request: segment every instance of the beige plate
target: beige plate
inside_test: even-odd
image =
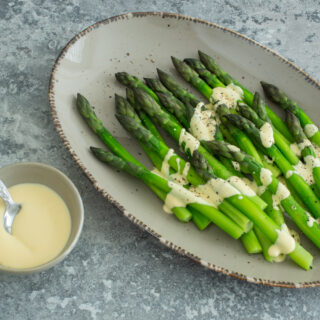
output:
[[[50,85],[49,98],[55,124],[62,139],[75,160],[105,197],[114,204],[132,221],[151,233],[167,246],[216,271],[255,283],[288,287],[307,287],[320,285],[320,269],[319,252],[302,236],[302,243],[315,257],[313,270],[306,272],[299,268],[290,261],[279,264],[271,264],[265,261],[261,255],[250,256],[245,253],[239,241],[235,241],[213,226],[203,232],[199,232],[192,223],[186,224],[179,223],[173,216],[165,213],[159,200],[140,182],[97,161],[88,150],[88,146],[103,146],[79,116],[75,107],[75,96],[78,91],[87,97],[106,126],[124,146],[135,156],[150,166],[139,145],[123,130],[114,117],[114,92],[124,95],[124,88],[115,81],[114,72],[126,71],[139,77],[154,77],[156,67],[175,73],[171,64],[170,54],[180,58],[196,57],[198,49],[214,56],[223,67],[251,89],[260,91],[259,80],[275,82],[302,105],[315,122],[319,124],[318,102],[320,98],[319,85],[305,73],[277,54],[242,35],[202,20],[174,14],[152,12],[127,14],[111,18],[97,23],[83,31],[71,40],[62,51],[53,68]]]

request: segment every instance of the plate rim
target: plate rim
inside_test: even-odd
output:
[[[57,114],[55,102],[54,86],[55,78],[55,74],[60,64],[60,62],[65,56],[69,48],[77,41],[88,33],[102,26],[120,20],[136,18],[143,18],[149,16],[153,17],[172,18],[180,20],[184,20],[202,24],[228,33],[238,38],[245,40],[251,44],[257,46],[270,53],[296,71],[304,76],[306,82],[314,86],[319,90],[320,88],[320,83],[295,64],[282,56],[275,51],[260,43],[240,33],[206,20],[176,13],[161,12],[155,11],[149,11],[145,12],[132,12],[118,15],[105,19],[99,21],[87,27],[73,37],[61,50],[55,61],[51,71],[49,82],[49,104],[54,125],[63,143],[76,163],[86,175],[98,192],[114,206],[127,218],[139,227],[152,235],[167,247],[207,268],[225,275],[256,284],[274,287],[295,288],[307,288],[320,286],[320,281],[306,282],[301,282],[275,281],[252,277],[252,278],[243,274],[209,263],[169,241],[165,239],[158,233],[137,218],[127,210],[105,190],[99,186],[96,180],[88,169],[87,169],[71,146],[64,132]]]

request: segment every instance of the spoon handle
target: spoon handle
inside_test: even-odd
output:
[[[13,199],[12,199],[10,194],[7,188],[4,183],[3,183],[1,179],[0,182],[0,198],[2,198],[5,203],[12,203],[13,201]]]

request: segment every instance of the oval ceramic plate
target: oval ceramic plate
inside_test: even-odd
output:
[[[140,181],[118,172],[96,160],[89,151],[89,146],[103,146],[99,140],[88,128],[77,112],[75,105],[75,98],[78,91],[87,97],[106,126],[114,135],[131,153],[150,167],[151,166],[137,142],[128,135],[117,122],[114,116],[114,93],[125,95],[125,89],[115,81],[114,72],[126,71],[139,77],[155,77],[156,67],[171,72],[178,78],[171,64],[170,56],[174,55],[182,59],[188,57],[196,57],[198,49],[214,56],[221,65],[250,89],[260,91],[259,80],[275,82],[304,107],[307,113],[318,123],[320,115],[317,111],[317,103],[320,99],[319,85],[305,73],[277,54],[242,35],[205,21],[175,14],[161,13],[135,13],[118,16],[96,23],[80,33],[69,42],[59,56],[53,68],[50,85],[49,96],[54,122],[62,139],[75,160],[91,180],[96,188],[111,202],[115,205],[132,221],[151,233],[167,246],[213,270],[255,283],[288,287],[307,287],[320,285],[320,271],[319,252],[302,236],[302,243],[315,257],[313,270],[305,272],[289,260],[278,264],[271,264],[265,261],[261,255],[250,255],[246,254],[239,241],[235,241],[214,226],[202,232],[198,231],[192,223],[184,224],[177,221],[174,216],[166,214],[162,209],[162,204]]]

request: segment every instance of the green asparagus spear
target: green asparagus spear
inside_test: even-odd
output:
[[[172,56],[172,60],[175,67],[185,80],[190,83],[208,99],[208,100],[212,100],[212,96],[213,90],[200,78],[198,73],[196,72],[187,64]],[[259,155],[253,144],[251,143],[249,138],[243,133],[239,129],[235,134],[238,143],[241,144],[241,148],[246,152],[254,156],[257,160],[261,162]],[[228,112],[232,112],[232,110],[228,108]],[[237,130],[232,128],[229,130]]]
[[[157,153],[161,159],[165,158],[169,151],[169,147],[164,143],[158,139],[148,130],[138,122],[131,118],[127,116],[120,114],[116,114],[116,117],[122,125],[140,141],[141,141]],[[178,173],[183,174],[186,165],[186,161],[177,155],[173,154],[168,161],[169,165]],[[194,185],[198,185],[203,183],[203,180],[200,178],[192,167],[189,168],[187,176],[188,181]]]
[[[251,106],[256,113],[257,113],[260,118],[266,122],[272,123],[268,116],[265,106],[265,103],[258,92],[256,92],[254,96],[253,101]],[[281,141],[279,141],[279,145],[280,143],[283,144],[290,145],[290,148],[292,147],[291,145],[296,145],[296,147],[299,147],[295,144],[297,143],[290,143],[293,141],[290,141],[283,135],[276,129],[278,128],[273,127],[273,131],[276,132],[277,132],[277,140],[281,139]]]
[[[222,212],[226,213],[232,220],[236,222],[246,230],[248,230],[248,229],[250,225],[248,220],[243,214],[227,203],[222,203],[219,208],[223,211]],[[258,253],[257,248],[259,248],[259,244],[254,242],[255,239],[252,235],[249,239],[247,236],[245,240],[243,240],[250,253]],[[131,93],[131,89],[129,92],[130,99],[134,104],[134,98]],[[198,223],[197,215],[193,213],[193,221],[196,216],[195,222]],[[152,81],[152,79],[145,79],[147,83],[148,82]],[[252,241],[249,245],[248,241]],[[174,109],[178,109],[174,106],[173,107]],[[169,94],[173,97],[174,97],[171,93]],[[168,92],[164,92],[165,95]],[[204,219],[202,218],[201,222]],[[162,91],[161,93],[158,93],[161,95]],[[180,100],[175,99],[178,101]],[[182,107],[184,107],[183,104]],[[153,130],[154,132],[154,127]]]
[[[155,92],[159,99],[161,103],[170,113],[174,114],[181,124],[187,129],[189,129],[190,124],[187,118],[188,118],[186,107],[177,99],[170,93],[159,92],[155,91]]]
[[[271,192],[270,192],[267,188],[260,196],[267,204],[265,211],[272,219],[273,220],[280,226],[284,223],[285,223],[284,217],[282,213],[280,205],[275,204],[273,200],[273,196]]]
[[[265,103],[258,92],[255,92],[252,104],[251,106],[253,110],[257,113],[258,117],[265,122],[267,122],[271,123],[271,122],[266,111],[265,104]],[[289,143],[290,145],[290,142]]]
[[[172,134],[172,136],[178,140],[182,129],[179,126],[172,124],[171,125],[167,118],[166,120],[165,114],[162,109],[158,107],[154,101],[154,100],[144,93],[143,91],[139,90],[135,90],[136,99],[142,107],[143,108],[148,112],[150,116],[154,116],[157,117],[158,122],[162,124],[165,129],[167,129],[168,132]],[[203,148],[202,150],[200,145],[198,151],[206,156],[207,156],[206,152],[203,152]],[[219,176],[219,170],[214,173],[218,176]],[[231,176],[229,175],[224,177],[224,179],[226,179]],[[218,174],[215,173],[218,172]]]
[[[300,147],[301,154],[303,158],[304,158],[311,155],[311,156],[315,158],[316,156],[315,151],[312,145],[305,134],[301,126],[297,117],[291,112],[287,110],[286,115],[286,121],[296,142],[297,142]]]
[[[164,141],[161,136],[157,129],[149,117],[141,109],[134,101],[134,95],[132,89],[128,88],[126,90],[127,100],[131,102],[126,104],[126,101],[119,96],[116,100],[116,112],[119,114],[130,116],[134,119],[140,123],[140,119],[144,126],[157,138],[164,143]],[[189,208],[192,214],[192,220],[199,229],[203,230],[210,225],[210,220],[197,211]],[[138,140],[141,145],[148,156],[158,170],[161,171],[162,167],[163,161],[158,155],[158,153],[156,153],[145,144]],[[131,106],[134,105],[138,113],[137,115]],[[176,172],[170,167],[170,175]]]
[[[266,154],[270,156],[275,161],[279,168],[287,179],[290,182],[297,192],[302,200],[308,208],[312,214],[316,217],[320,217],[320,203],[318,199],[308,184],[304,180],[300,175],[296,174],[294,169],[288,161],[281,153],[277,147],[273,144],[267,148],[263,146],[261,139],[260,132],[251,121],[241,116],[233,114],[231,114],[224,116],[232,123],[246,132],[252,138],[254,142],[262,148]]]
[[[88,125],[97,136],[101,139],[103,143],[107,145],[112,152],[126,161],[129,161],[139,166],[144,167],[141,163],[132,156],[111,134],[103,125],[100,119],[96,115],[91,106],[89,102],[85,97],[78,93],[77,96],[77,107],[79,112]],[[192,217],[192,215],[188,209],[184,208],[175,208],[174,213],[179,220],[185,222],[189,221]],[[153,185],[149,185],[150,189],[160,198],[166,197],[162,190],[160,190]]]
[[[259,228],[255,227],[254,226],[254,231],[262,248],[262,251],[265,259],[270,262],[273,262],[273,258],[270,256],[268,252],[270,247],[272,244],[272,243],[262,232]]]
[[[146,82],[157,95],[162,105],[170,112],[176,115],[177,118],[180,122],[186,129],[190,129],[190,122],[192,117],[194,113],[194,107],[188,108],[191,104],[187,103],[187,107],[162,85],[160,81],[156,79],[151,79],[147,78],[149,79],[145,79]],[[232,162],[223,158],[218,160],[234,175],[238,176],[242,176],[241,172],[236,170]],[[218,125],[216,125],[215,139],[217,139],[219,131]],[[158,88],[161,91],[157,91]],[[221,136],[222,140],[223,138],[222,134]]]
[[[179,84],[168,74],[158,69],[158,73],[159,77],[162,82],[175,96],[181,100],[186,104],[190,104],[196,107],[200,102],[196,97],[191,94],[186,90]],[[244,150],[248,153],[254,156],[257,160],[261,162],[260,157],[251,141],[242,133],[238,129],[238,132],[234,136],[239,140],[237,141],[241,144],[240,148],[245,148]],[[156,82],[147,84],[152,86],[152,89],[163,90]]]
[[[244,177],[242,173],[241,172],[241,167],[239,163],[223,157],[219,156],[218,157],[219,161],[235,176],[237,176],[242,178]],[[218,125],[216,125],[216,128],[215,139],[213,140],[222,141],[224,140],[224,138],[221,131],[220,130],[220,126]]]
[[[211,99],[212,91],[208,93],[209,91],[199,79],[199,75],[205,73],[208,79],[210,73],[201,63],[194,59],[187,59],[188,63],[198,72],[196,72],[187,65],[181,61],[176,58],[172,58],[175,66],[178,71],[182,76],[185,80],[193,85],[209,99]],[[264,124],[269,119],[265,110],[264,104],[257,93],[253,100],[252,107],[259,112],[259,114],[266,120],[264,120],[249,107],[245,108],[247,105],[242,102],[243,101],[238,101],[238,106],[240,110],[245,112],[245,117],[248,113],[250,116],[254,115],[253,119],[249,118],[252,122],[253,121],[260,129]],[[280,150],[293,165],[297,164],[299,160],[295,153],[291,149],[287,140],[274,128],[274,138],[276,144]],[[224,87],[224,85],[218,81],[210,83],[215,87]],[[215,77],[212,74],[211,78]],[[248,153],[249,150],[244,150]],[[205,90],[202,88],[206,88]]]
[[[226,105],[222,104],[217,107],[216,112],[218,115],[221,121],[227,128],[230,133],[235,140],[237,145],[246,153],[254,157],[258,162],[262,164],[262,161],[260,156],[254,145],[244,132],[242,131],[238,128],[227,121],[226,115],[230,114],[230,110],[229,109]]]
[[[158,98],[154,93],[152,90],[150,90],[148,86],[141,80],[136,77],[131,75],[126,72],[119,72],[115,74],[116,79],[121,83],[126,86],[132,88],[139,88],[144,90],[150,94],[157,102],[159,102]]]
[[[165,144],[158,140],[146,129],[143,127],[135,120],[124,115],[116,115],[121,124],[140,141],[147,145],[151,149],[156,153],[164,160],[169,151],[169,149]],[[249,219],[240,212],[236,207],[234,209],[228,202],[227,198],[226,201],[222,201],[218,206],[219,210],[225,213],[242,228],[246,233],[253,226]],[[175,154],[173,154],[168,160],[168,162],[173,169],[177,172],[180,168],[180,173],[183,173],[186,165],[186,162]],[[205,181],[194,171],[193,167],[189,167],[188,173],[186,177],[191,184],[195,186],[202,185]]]
[[[236,224],[226,217],[214,207],[208,203],[204,202],[201,198],[197,197],[190,191],[153,173],[146,169],[131,162],[126,161],[110,152],[108,152],[98,148],[91,147],[90,149],[99,160],[108,164],[120,170],[122,170],[140,179],[148,186],[153,185],[164,192],[166,195],[173,191],[176,196],[180,201],[181,205],[179,208],[187,206],[195,210],[199,211],[232,237],[237,239],[242,235],[243,231]],[[164,197],[163,201],[166,201]]]
[[[209,100],[212,94],[212,88],[203,80],[199,77],[199,74],[190,67],[184,62],[172,56],[171,58],[174,65],[177,70],[184,79],[189,83],[190,83]]]
[[[278,177],[279,181],[286,185],[290,193],[299,205],[301,207],[305,210],[307,211],[308,209],[307,207],[301,199],[298,194],[296,190],[292,185],[289,180],[286,180],[283,176],[279,176],[281,177]],[[319,196],[316,193],[317,197]],[[314,191],[313,187],[312,190]]]
[[[241,149],[240,145],[237,142],[234,138],[236,135],[239,139],[239,135],[232,129],[237,129],[237,128],[229,124],[228,123],[226,127],[222,122],[219,126],[220,129],[223,134],[225,140],[229,143],[233,145],[237,146]],[[272,163],[270,163],[270,159],[266,160],[265,155],[259,150],[257,150],[259,157],[264,168],[268,169],[272,172],[273,176],[278,177],[281,173],[280,169],[277,167]],[[243,149],[244,152],[251,155],[249,149],[249,152],[247,152]],[[258,159],[256,161],[260,162]]]
[[[136,88],[134,91],[136,99],[139,104],[150,117],[158,122],[174,139],[184,145],[183,147],[191,156],[193,150],[199,143],[194,137],[187,133],[183,127],[178,123],[170,120],[169,114],[160,108],[160,107],[155,100],[143,91]],[[208,158],[209,163],[212,167],[216,176],[226,179],[230,177],[229,171],[216,159],[209,154],[200,144],[197,150],[205,155],[204,156]],[[187,141],[182,141],[180,138],[182,130],[185,134],[185,140]]]
[[[261,81],[261,84],[265,93],[272,101],[276,103],[282,108],[290,111],[299,119],[302,126],[307,137],[314,143],[320,146],[320,135],[319,131],[317,127],[314,123],[300,107],[293,100],[289,99],[287,95],[277,87],[271,84]]]
[[[246,233],[245,233],[241,236],[241,240],[243,245],[244,246],[246,251],[250,254],[255,254],[260,253],[262,252],[262,248],[259,240],[254,230],[253,229]]]
[[[164,93],[171,94],[171,91],[166,88],[158,79],[154,78],[144,78],[144,80],[149,88],[155,92],[159,92]],[[178,101],[180,101],[179,99]]]
[[[91,106],[88,100],[82,95],[78,92],[77,99],[77,107],[79,112],[88,125],[92,130],[110,149],[113,152],[118,156],[126,160],[135,163],[137,166],[142,164],[137,160],[125,149],[123,147],[111,134],[103,125],[101,121],[96,115]]]
[[[138,88],[142,90],[147,93],[161,105],[161,104],[156,94],[141,80],[140,79],[125,72],[119,72],[115,74],[116,79],[121,83],[132,89],[134,88]],[[174,115],[170,113],[171,120],[176,121],[176,119]]]
[[[131,88],[126,87],[126,95],[127,99],[131,106],[133,106],[142,122],[145,127],[157,138],[163,142],[165,141],[163,139],[156,127],[152,121],[149,117],[135,101],[134,97],[134,93]]]
[[[319,237],[320,233],[320,229],[319,225],[315,223],[311,226],[308,225],[308,219],[309,217],[302,208],[296,207],[295,208],[296,202],[289,194],[286,198],[281,200],[281,204],[288,209],[290,213],[294,213],[293,219],[296,223],[306,234],[320,249],[320,241]],[[226,146],[233,159],[241,160],[247,167],[251,169],[252,174],[257,177],[261,184],[264,179],[260,180],[260,174],[258,174],[257,170],[262,170],[262,166],[251,157],[240,151],[236,151],[233,146],[230,147]],[[273,228],[269,223],[271,220],[274,227],[277,223],[264,213],[261,215],[252,214],[251,210],[246,213],[254,223],[255,227],[254,230],[256,234],[256,227],[262,232],[269,241],[268,243],[270,244],[274,243],[271,236],[266,228],[267,224],[271,229]],[[195,151],[195,156],[193,159],[192,163],[202,177],[206,179],[210,179],[211,171],[208,163],[202,156],[201,158],[199,152]],[[289,253],[290,258],[294,260],[297,263],[304,264],[306,260],[309,261],[305,266],[308,270],[308,264],[310,261],[310,254],[306,251],[300,245],[296,244],[296,248],[293,252]],[[268,187],[272,193],[277,194],[277,190],[284,188],[274,177]],[[227,145],[224,141],[211,141],[206,143],[212,145]],[[266,219],[265,224],[259,219]],[[283,223],[281,227],[283,227]]]
[[[225,87],[225,84],[221,81],[219,80],[218,76],[210,72],[202,63],[202,62],[196,59],[186,58],[188,59],[184,59],[184,62],[188,64],[191,68],[197,72],[200,76],[209,86],[213,88],[218,87]]]
[[[172,76],[159,69],[157,69],[158,75],[160,80],[166,88],[172,92],[178,99],[185,103],[189,103],[194,107],[196,107],[200,100],[196,98],[193,94],[188,91],[175,81]]]
[[[199,49],[198,53],[200,58],[200,60],[209,71],[213,73],[226,85],[233,83],[235,83],[234,79],[227,73],[223,70],[220,67],[213,58],[207,55],[201,51]]]
[[[196,169],[199,174],[204,180],[208,182],[212,179],[215,179],[212,168],[211,168],[206,160],[202,157],[200,153],[196,150],[192,159],[192,164]],[[241,238],[242,243],[246,251],[250,254],[260,253],[262,250],[261,246],[253,230],[251,229],[242,235]],[[225,214],[226,214],[230,211],[228,216],[234,221],[238,223],[238,225],[243,225],[244,221],[243,220],[243,216],[237,212],[233,212],[233,206],[229,204],[230,208],[226,206],[222,209],[226,209]]]
[[[299,160],[299,159],[296,155],[291,149],[289,144],[288,144],[286,140],[282,139],[282,135],[279,134],[277,130],[273,130],[273,129],[269,123],[269,122],[262,120],[256,112],[246,104],[242,102],[238,102],[238,107],[241,115],[248,119],[252,121],[258,129],[261,129],[264,125],[266,126],[267,125],[272,128],[272,132],[275,144],[286,158],[292,165],[294,165],[298,164]]]
[[[273,175],[273,176],[278,177],[281,173],[280,169],[272,163],[270,163],[270,160],[265,158],[266,156],[259,150],[257,150],[257,151],[259,155],[259,159],[261,160],[263,167],[271,171]],[[240,147],[240,146],[236,141],[234,138],[234,133],[233,130],[229,130],[230,123],[226,126],[222,123],[220,123],[219,127],[224,136],[224,140],[233,145]],[[249,152],[244,151],[248,154],[250,154],[250,150]],[[233,128],[237,129],[237,128],[231,125]],[[238,138],[238,134],[235,134]]]
[[[189,145],[192,149],[196,144],[197,146],[198,150],[209,162],[213,169],[216,176],[225,179],[230,178],[232,175],[220,162],[211,155],[200,145],[198,146],[199,142],[192,136],[186,132],[179,124],[175,122],[170,120],[167,113],[163,110],[160,107],[151,97],[142,90],[136,89],[134,90],[136,97],[136,99],[142,107],[148,113],[150,117],[155,118],[158,123],[162,125],[162,126],[176,141],[181,142],[181,136],[184,136],[184,143],[182,140],[182,146],[188,154]],[[260,206],[265,205],[259,197],[253,196],[252,200],[257,202]],[[189,155],[192,156],[192,152],[189,151]]]
[[[269,174],[269,180],[263,175],[266,173],[268,174],[258,162],[252,157],[237,149],[222,141],[214,141],[212,142],[207,142],[207,147],[211,149],[215,154],[219,154],[227,158],[240,162],[242,166],[247,168],[248,173],[252,174],[258,184],[264,185],[275,197],[275,201],[279,201],[281,205],[298,227],[319,249],[320,247],[320,227],[300,205],[295,200],[291,195],[289,191],[285,191],[285,186],[281,184],[275,176]],[[276,213],[277,217],[273,217],[278,224],[280,224],[284,221],[278,213]],[[279,200],[281,195],[278,191],[278,189],[283,191],[282,194],[283,199]],[[264,199],[267,203],[270,202],[266,199]]]
[[[197,149],[208,162],[213,169],[215,175],[223,179],[227,179],[233,176],[215,157],[213,157],[200,143],[200,142],[182,128],[180,124],[171,120],[167,112],[161,109],[161,108],[152,97],[142,90],[140,89],[134,89],[135,96],[136,100],[139,104],[151,118],[155,118],[158,123],[177,141],[188,155],[192,157],[194,149]],[[263,201],[262,203],[260,198],[256,196],[252,196],[252,201],[254,201],[260,206],[266,207]],[[243,190],[238,189],[243,193]],[[237,185],[236,188],[240,188]]]
[[[133,108],[130,104],[128,104],[130,103],[120,96],[116,94],[115,95],[115,102],[117,113],[131,117],[140,123],[141,123],[141,121],[139,117]],[[161,158],[159,158],[158,154],[149,149],[145,144],[141,143],[140,143],[142,147],[152,162],[157,168],[161,167],[162,162]]]
[[[201,62],[205,65],[207,69],[217,75],[217,76],[226,86],[232,83],[240,87],[243,91],[243,98],[246,103],[251,106],[253,101],[254,95],[247,89],[242,85],[235,79],[230,76],[230,75],[220,68],[213,58],[200,51],[198,51]],[[291,142],[293,142],[293,138],[290,133],[287,127],[281,118],[272,110],[266,105],[266,110],[267,114],[273,125],[279,132]]]
[[[233,200],[238,196],[233,196],[230,198],[228,197],[219,204],[218,209],[228,216],[231,220],[238,224],[246,233],[250,231],[253,225],[251,221],[240,211],[239,207],[241,208],[240,202],[238,201],[239,199]],[[195,168],[199,175],[209,186],[214,188],[215,180],[219,183],[222,182],[214,174],[212,169],[207,162],[200,153],[196,150],[192,158],[192,164]],[[223,194],[222,190],[216,190],[217,193],[221,193]],[[223,186],[228,189],[228,182]],[[257,247],[257,244],[252,243],[251,245]],[[229,202],[233,201],[234,203],[233,205]],[[252,242],[256,239],[251,238]],[[212,198],[212,193],[210,193],[210,194]]]
[[[260,162],[264,163],[265,166],[269,168],[274,172],[279,172],[278,168],[265,162],[263,158],[259,157],[258,151],[255,148],[250,142],[247,136],[239,130],[231,127],[234,127],[228,123],[228,129],[232,130],[235,137],[237,137],[238,145],[247,153],[253,156]],[[225,87],[225,85],[217,79],[217,76],[209,72],[201,62],[195,59],[185,59],[185,62],[199,74],[209,84],[213,87]],[[212,100],[212,92],[208,94],[209,90],[207,89],[203,91],[203,85],[197,85],[197,81],[193,80],[197,77],[188,66],[180,61],[174,57],[174,63],[177,69],[184,79],[192,84],[209,99]],[[280,133],[275,129],[274,130],[276,133],[276,141],[280,148],[285,150],[290,160],[292,160],[293,164],[296,164],[299,160],[290,148],[287,139]],[[266,113],[264,106],[260,105],[263,103],[259,96],[254,99],[252,107],[259,112],[262,118],[260,119],[266,119],[266,121],[270,121]],[[228,109],[228,113],[232,112],[235,113],[233,109]],[[192,74],[193,81],[190,81],[190,74]]]
[[[164,182],[158,179],[161,178],[156,175],[151,174],[140,164],[136,164],[132,163],[129,167],[128,171],[137,175],[147,183],[151,183],[155,185],[160,189],[169,192],[169,190],[165,188]],[[107,136],[102,134],[106,131],[100,122],[101,126],[97,126],[88,115],[85,111],[83,115],[87,121],[90,126],[103,140]],[[302,267],[307,268],[310,266],[312,258],[307,255],[304,256],[310,260],[306,261],[306,260],[302,261],[297,258],[297,261]],[[199,204],[191,204],[194,208],[199,209],[203,209],[208,210],[208,206]],[[295,252],[298,252],[302,249],[298,247],[300,246],[296,246]],[[127,151],[123,152],[120,147],[120,150],[125,156],[126,152]],[[132,169],[134,168],[139,168],[138,172]],[[98,120],[94,114],[93,115],[96,119],[93,120]],[[272,232],[269,235],[270,238],[272,236]],[[137,161],[131,156],[136,163]],[[121,157],[117,159],[122,160]],[[166,180],[167,186],[168,188],[168,184]],[[111,141],[106,141],[109,143]],[[212,214],[212,209],[210,213]],[[210,214],[207,212],[208,216]],[[119,152],[119,150],[115,151]],[[275,233],[274,235],[276,235],[276,231]]]
[[[174,190],[176,194],[183,193],[181,197],[182,203],[184,199],[187,206],[200,211],[215,223],[215,224],[234,238],[237,239],[242,235],[242,230],[234,223],[212,206],[205,203],[196,197],[189,191],[153,173],[142,167],[138,166],[133,163],[125,161],[111,153],[98,148],[91,147],[91,150],[96,157],[101,161],[105,162],[118,169],[123,170],[132,175],[140,179],[148,185],[152,184],[167,194]],[[308,270],[312,264],[313,257],[299,245],[296,242],[294,251],[288,255],[301,267]],[[272,220],[265,216],[264,219],[256,219],[261,225],[263,221],[264,230],[267,231],[266,235],[270,241],[275,242],[277,238],[277,227]]]
[[[241,149],[239,144],[238,144],[234,138],[234,131],[233,130],[229,130],[229,126],[234,128],[237,129],[237,128],[229,124],[226,127],[222,122],[219,126],[220,129],[223,134],[224,138],[224,140],[231,144],[240,148]],[[265,155],[259,150],[257,150],[257,151],[259,155],[259,159],[261,159],[261,162],[264,168],[265,168],[271,171],[274,177],[278,177],[281,173],[280,169],[277,167],[272,163],[270,163],[270,159],[266,160]],[[243,150],[245,153],[250,154],[250,152],[245,152],[247,151]],[[238,136],[236,133],[235,135]],[[259,162],[260,162],[260,161],[256,160]]]
[[[158,79],[148,78],[144,78],[145,81],[148,86],[158,97],[160,101],[161,105],[162,105],[171,113],[176,116],[176,117],[183,126],[187,128],[189,127],[189,124],[187,120],[187,111],[185,107],[182,102],[173,95]]]
[[[297,143],[301,151],[301,154],[305,162],[309,168],[313,175],[318,191],[320,191],[320,161],[316,157],[315,151],[313,146],[306,136],[302,128],[298,119],[294,114],[287,110],[287,115],[286,120],[293,136]]]

